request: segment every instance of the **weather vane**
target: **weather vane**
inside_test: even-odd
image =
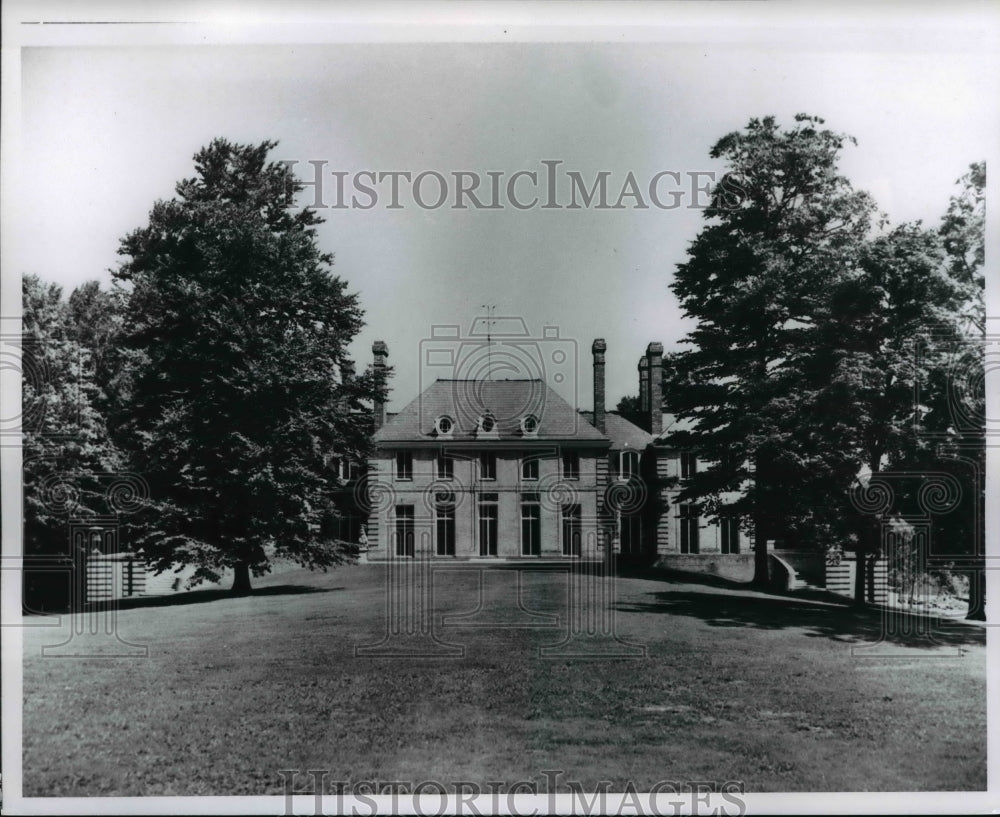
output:
[[[493,316],[497,305],[487,305],[485,304],[480,306],[487,311],[486,327],[487,329],[487,342],[488,362],[487,379],[492,381],[492,369],[491,326],[494,322]]]

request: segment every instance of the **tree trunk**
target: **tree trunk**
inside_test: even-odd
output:
[[[859,540],[856,551],[854,591],[854,597],[853,604],[858,607],[862,607],[866,606],[865,595],[865,562],[867,554],[867,548],[865,544]]]
[[[865,520],[857,544],[855,555],[854,598],[853,602],[855,606],[860,607],[867,606],[866,593],[867,564],[869,554],[875,552],[872,542],[873,527],[878,523],[871,520]]]
[[[984,569],[979,569],[972,572],[969,577],[969,594],[967,620],[985,621],[985,597],[986,575]]]
[[[232,593],[236,595],[243,595],[251,593],[250,565],[246,562],[238,562],[234,568],[234,579],[232,587]]]
[[[881,518],[876,516],[861,519],[861,533],[858,538],[856,554],[854,605],[858,607],[867,606],[866,591],[867,557],[877,553],[881,536]],[[879,475],[882,456],[881,449],[871,444],[868,448],[868,462],[871,473],[870,480],[874,479]]]

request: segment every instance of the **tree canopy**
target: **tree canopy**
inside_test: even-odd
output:
[[[697,451],[710,467],[683,481],[680,502],[698,501],[709,514],[737,513],[756,534],[755,582],[767,581],[767,539],[824,547],[848,544],[862,560],[878,551],[879,526],[901,510],[898,505],[879,518],[861,512],[851,495],[885,469],[919,469],[939,460],[940,436],[928,432],[944,421],[940,406],[957,345],[962,345],[962,321],[976,324],[982,297],[980,213],[982,168],[974,165],[937,231],[913,223],[891,227],[867,194],[855,190],[838,171],[839,155],[852,138],[821,128],[823,119],[800,114],[791,128],[782,130],[773,118],[752,119],[744,131],[725,135],[711,152],[727,164],[700,232],[670,286],[687,314],[698,322],[685,339],[689,347],[665,360],[665,393],[669,409],[692,424],[667,439],[673,447]]]
[[[336,539],[320,524],[326,515],[338,512],[330,497],[339,484],[334,457],[363,458],[368,449],[372,415],[364,404],[385,391],[373,370],[349,377],[348,346],[364,323],[357,297],[331,270],[333,257],[318,248],[314,227],[322,221],[310,209],[295,209],[294,194],[302,187],[283,164],[266,159],[275,142],[241,146],[218,138],[194,156],[196,175],[178,182],[174,199],[155,203],[146,225],[123,238],[119,252],[127,258],[113,273],[126,298],[122,341],[135,357],[129,369],[127,407],[120,431],[136,467],[148,480],[155,506],[137,540],[160,570],[176,564],[196,565],[195,580],[217,580],[224,569],[235,570],[234,591],[248,591],[251,575],[268,571],[272,557],[287,557],[311,568],[326,568],[350,557],[349,544]]]
[[[24,499],[24,549],[26,556],[69,554],[67,522],[71,517],[84,518],[108,513],[102,477],[120,471],[125,463],[122,454],[111,441],[102,410],[103,396],[97,384],[91,350],[82,340],[73,312],[63,298],[60,286],[43,283],[36,275],[22,277],[22,436]]]
[[[868,195],[854,190],[837,169],[838,156],[850,137],[822,128],[823,119],[800,114],[792,128],[783,131],[773,117],[751,120],[745,131],[727,134],[713,148],[710,155],[727,163],[725,174],[714,190],[711,206],[703,213],[707,223],[691,245],[687,260],[678,266],[671,287],[686,314],[698,323],[685,339],[690,347],[665,360],[665,389],[670,410],[680,417],[694,421],[692,430],[673,433],[669,444],[696,451],[713,465],[684,484],[680,501],[699,500],[710,514],[736,513],[751,525],[757,539],[755,581],[767,581],[766,540],[784,534],[792,495],[803,499],[798,515],[804,519],[817,509],[808,493],[789,490],[821,477],[810,470],[809,438],[798,439],[792,417],[799,409],[794,393],[803,334],[810,330],[823,297],[845,268],[857,261],[875,209]]]

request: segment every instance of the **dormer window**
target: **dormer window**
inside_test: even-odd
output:
[[[520,426],[522,435],[526,437],[537,437],[539,423],[537,417],[531,414],[521,417]]]
[[[477,423],[477,437],[498,438],[498,431],[496,419],[491,413],[487,412],[480,416]]]
[[[639,457],[638,452],[631,450],[625,450],[620,453],[619,468],[619,479],[626,480],[639,475]]]
[[[443,415],[436,418],[434,428],[438,437],[451,437],[454,429],[454,422],[450,416]]]

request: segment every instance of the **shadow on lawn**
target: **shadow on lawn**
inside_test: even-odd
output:
[[[749,627],[774,630],[790,628],[804,629],[807,637],[821,637],[860,646],[879,642],[903,647],[933,649],[944,646],[985,645],[985,632],[981,627],[952,619],[916,615],[899,610],[865,609],[799,599],[792,596],[772,596],[748,590],[746,585],[710,577],[704,584],[730,591],[725,592],[678,589],[648,594],[653,600],[646,602],[618,603],[615,608],[623,612],[660,613],[700,618],[712,627]],[[665,575],[662,580],[691,587],[693,580]]]
[[[749,589],[747,583],[730,579],[707,573],[688,572],[674,569],[637,566],[625,566],[617,568],[617,576],[676,584],[696,584],[735,590],[744,590]]]
[[[238,595],[234,594],[228,589],[216,588],[190,591],[160,596],[149,596],[120,599],[115,602],[97,602],[87,606],[89,610],[101,610],[113,605],[119,610],[198,604],[221,600],[242,598],[323,593],[346,589],[342,587],[330,588],[291,584],[282,584],[255,588],[250,593]]]

